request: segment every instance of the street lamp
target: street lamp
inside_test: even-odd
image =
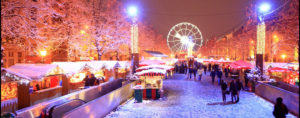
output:
[[[132,56],[131,61],[133,62],[131,66],[132,66],[132,74],[136,72],[135,71],[138,65],[139,65],[139,61],[138,46],[138,26],[136,22],[137,22],[137,19],[138,11],[136,6],[131,6],[129,7],[127,12],[130,17],[132,21],[131,30],[131,54],[132,52],[131,58]]]
[[[47,52],[46,50],[40,50],[39,52],[42,58],[42,63],[44,63],[44,57],[46,56]]]
[[[265,49],[265,35],[266,27],[264,21],[264,16],[269,13],[270,9],[271,9],[271,5],[267,3],[262,3],[258,8],[258,19],[259,19],[257,27],[257,44],[256,61],[256,68],[257,66],[260,70],[262,75],[263,73],[263,63],[264,59],[263,57]]]
[[[284,63],[285,60],[286,56],[287,55],[283,54],[281,56],[283,60]]]

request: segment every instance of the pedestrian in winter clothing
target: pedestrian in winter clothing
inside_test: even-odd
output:
[[[96,76],[95,78],[94,74],[91,74],[90,82],[90,86],[92,86],[96,85]]]
[[[221,86],[222,94],[222,98],[223,102],[226,102],[226,95],[227,87],[227,83],[223,80],[221,80]]]
[[[230,89],[229,87],[231,94],[231,98],[232,102],[235,102],[236,102],[237,98],[236,97],[237,93],[237,89],[235,85],[234,80],[231,80],[230,85]],[[233,100],[234,98],[234,101]]]
[[[213,69],[210,74],[210,75],[212,78],[212,84],[214,84],[214,81],[216,73]]]
[[[208,71],[211,72],[212,68],[212,66],[209,62],[208,69]]]
[[[283,99],[280,97],[279,96],[276,100],[276,105],[275,103],[273,114],[275,117],[276,118],[285,118],[286,116],[287,113],[288,115],[288,110],[286,106],[282,103]]]
[[[248,86],[249,78],[247,77],[248,71],[249,70],[245,70],[244,74],[245,84],[245,89],[249,90],[248,89]]]
[[[85,88],[89,86],[90,86],[90,79],[88,75],[86,75],[86,76],[83,80],[85,84],[84,83]]]
[[[203,65],[204,73],[206,75],[207,66],[205,65]]]
[[[202,77],[203,70],[202,69],[198,69],[199,80],[201,81]]]
[[[241,83],[239,79],[236,79],[235,86],[236,84],[237,94],[237,101],[235,102],[239,102],[239,94],[241,89],[245,90],[244,89],[242,83],[242,81]]]
[[[224,70],[225,74],[225,77],[228,78],[229,70],[229,68],[227,66]]]
[[[220,84],[220,80],[221,82],[222,76],[223,74],[221,70],[219,69],[217,72],[218,84],[219,86]]]

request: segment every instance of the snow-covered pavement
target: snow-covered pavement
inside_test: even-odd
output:
[[[164,80],[163,85],[164,93],[165,93],[164,97],[159,100],[143,100],[143,103],[134,103],[134,99],[131,99],[122,105],[120,105],[117,109],[105,117],[109,118],[111,117],[124,118],[189,118],[253,118],[273,118],[272,112],[273,110],[273,104],[257,96],[253,93],[241,91],[240,96],[240,102],[236,104],[232,104],[228,102],[227,104],[222,104],[222,97],[220,88],[215,81],[215,85],[212,85],[211,80],[208,73],[202,79],[201,81],[187,80],[185,75],[181,74],[175,74],[171,79]],[[287,117],[290,118],[296,117],[288,113]],[[231,101],[230,95],[227,95],[227,101]]]

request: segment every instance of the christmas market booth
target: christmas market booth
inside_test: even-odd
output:
[[[64,74],[67,76],[68,80],[68,93],[71,93],[75,91],[80,90],[80,87],[83,87],[84,85],[83,79],[87,76],[85,75],[89,75],[93,72],[93,68],[86,64],[86,62],[53,62],[52,64],[58,65],[58,66],[64,70]]]
[[[275,67],[271,68],[268,68],[268,72],[270,76],[271,79],[275,79],[276,81],[280,81],[291,84],[292,85],[298,85],[299,87],[299,71],[291,70],[290,70],[286,68]]]
[[[7,70],[12,72],[17,73],[31,79],[28,84],[19,84],[17,88],[18,88],[18,107],[19,109],[43,102],[60,96],[66,94],[67,94],[67,90],[65,86],[62,86],[63,83],[66,83],[66,76],[62,73],[64,73],[63,70],[56,65],[50,64],[17,64],[7,68]]]
[[[124,61],[86,61],[84,62],[54,62],[51,64],[55,64],[62,68],[65,72],[69,80],[69,87],[70,91],[68,92],[73,92],[79,90],[84,87],[84,83],[83,81],[86,76],[91,76],[91,74],[95,74],[94,75],[99,81],[101,83],[108,81],[109,81],[110,78],[119,78],[117,77],[125,78],[126,74],[128,74],[129,66],[128,62]],[[114,67],[117,63],[119,64],[118,69],[114,68]],[[113,75],[119,75],[118,77]],[[118,72],[117,74],[113,72]]]
[[[14,113],[17,109],[17,98],[18,88],[17,90],[18,84],[25,84],[30,83],[28,82],[32,80],[30,78],[25,76],[18,73],[13,72],[8,70],[4,68],[1,68],[1,114],[4,112],[12,112]]]
[[[142,102],[142,99],[156,99],[160,98],[162,90],[163,82],[164,77],[166,73],[166,70],[160,69],[147,69],[149,70],[145,70],[135,73],[136,77],[137,75],[139,79],[139,85],[135,86],[135,97],[138,102]]]
[[[130,68],[130,63],[127,61],[91,61],[86,63],[93,68],[94,68],[95,76],[95,77],[100,78],[100,77],[104,77],[105,81],[107,81],[113,77],[113,79],[126,78],[126,76],[129,72]]]

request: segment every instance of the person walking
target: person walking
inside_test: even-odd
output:
[[[199,81],[201,81],[202,77],[203,70],[200,68],[199,70],[198,68]]]
[[[236,102],[237,98],[236,99],[237,90],[235,85],[234,80],[231,80],[229,89],[231,94],[231,98],[232,102]]]
[[[204,73],[206,75],[207,66],[205,65],[203,65]]]
[[[223,103],[227,102],[226,101],[226,97],[227,87],[227,83],[223,80],[221,80],[221,84],[222,96]]]
[[[220,82],[222,78],[223,73],[222,72],[220,69],[218,69],[217,74],[218,81],[218,85],[221,85]]]
[[[241,89],[245,90],[244,89],[242,83],[241,81],[240,83],[240,79],[236,79],[235,86],[236,84],[237,94],[237,98],[236,102],[239,102],[239,94]]]
[[[244,75],[245,83],[245,89],[248,90],[248,86],[249,78],[247,77],[247,73],[245,71]]]
[[[275,117],[276,118],[286,118],[286,116],[288,113],[288,109],[285,104],[282,103],[283,99],[280,97],[279,96],[276,100],[276,105],[275,103],[273,114]]]
[[[211,72],[212,66],[209,62],[208,69],[208,71]]]
[[[228,66],[227,68],[226,66],[224,70],[225,74],[225,77],[228,78],[229,70]]]
[[[214,81],[216,73],[213,69],[210,74],[210,75],[212,78],[212,84],[214,84]]]

